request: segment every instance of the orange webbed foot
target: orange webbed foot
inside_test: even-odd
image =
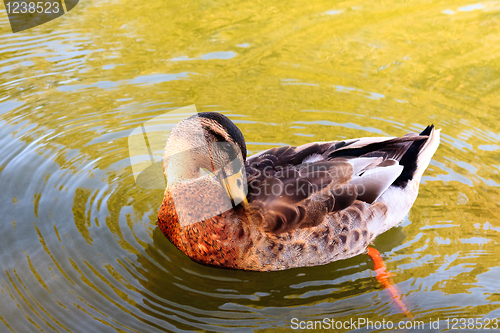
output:
[[[376,276],[377,281],[390,293],[395,302],[406,316],[411,319],[413,317],[403,302],[401,296],[400,292],[394,284],[391,278],[394,274],[387,272],[385,264],[378,250],[369,247],[367,248],[368,252],[367,255],[370,256],[374,263],[374,269],[377,275]]]

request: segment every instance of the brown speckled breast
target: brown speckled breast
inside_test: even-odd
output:
[[[220,211],[227,208],[224,195],[218,188],[214,188],[213,184],[205,184],[201,191],[198,183],[196,187],[189,184],[182,184],[178,186],[174,186],[172,191],[166,190],[164,199],[160,208],[158,218],[158,225],[164,235],[179,249],[194,260],[206,264],[227,267],[245,269],[241,264],[244,254],[247,232],[245,226],[239,219],[234,219],[234,209],[220,213]],[[199,222],[194,222],[196,216],[205,216],[214,212],[220,214]],[[179,217],[182,214],[190,214],[190,223],[181,225]]]

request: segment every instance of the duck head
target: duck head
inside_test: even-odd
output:
[[[207,175],[216,176],[231,197],[231,186],[241,187],[244,178],[242,174],[247,152],[245,142],[241,131],[224,115],[213,112],[203,112],[190,117],[178,123],[171,132],[165,147],[163,161],[163,168],[168,188],[180,183],[196,179]]]

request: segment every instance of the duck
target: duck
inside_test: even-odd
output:
[[[265,150],[248,157],[244,136],[237,126],[225,115],[215,112],[201,112],[177,123],[166,142],[162,164],[167,184],[158,214],[157,225],[170,242],[191,259],[205,265],[254,271],[275,271],[300,267],[321,265],[367,253],[368,247],[378,235],[399,224],[409,212],[417,197],[421,179],[439,145],[441,132],[432,125],[428,126],[420,133],[409,133],[401,137],[370,137],[328,142],[313,142],[298,146],[281,146]]]

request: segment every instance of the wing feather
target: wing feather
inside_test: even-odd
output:
[[[296,228],[312,227],[321,223],[327,214],[342,211],[349,208],[359,200],[370,204],[375,202],[401,174],[404,167],[398,163],[415,141],[426,139],[426,135],[395,138],[366,138],[346,141],[308,144],[298,147],[287,146],[270,149],[248,158],[246,165],[248,185],[248,207],[256,223],[260,224],[267,231],[275,233],[283,233]],[[308,159],[313,155],[317,155],[321,158]],[[302,163],[309,160],[314,160],[317,162]]]

